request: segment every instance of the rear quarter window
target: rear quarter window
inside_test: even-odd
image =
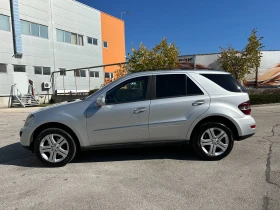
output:
[[[226,90],[230,91],[231,92],[246,92],[246,89],[233,77],[229,74],[200,74],[215,83]]]

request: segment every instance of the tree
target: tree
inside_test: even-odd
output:
[[[126,75],[127,73],[126,65],[125,64],[121,65],[123,64],[120,64],[118,69],[114,71],[114,78],[115,80],[120,78]]]
[[[179,48],[176,47],[175,43],[168,44],[166,38],[163,38],[163,40],[152,48],[152,50],[149,49],[141,43],[140,42],[139,49],[132,48],[132,54],[128,54],[129,58],[128,59],[128,67],[130,72],[136,72],[147,71],[160,70],[175,69],[177,66],[177,59],[179,55]]]
[[[260,64],[262,56],[261,50],[265,47],[264,46],[261,42],[263,38],[263,37],[258,38],[256,34],[257,33],[257,29],[253,29],[249,38],[248,39],[248,44],[246,45],[245,52],[244,52],[248,62],[249,67],[255,72],[255,79],[256,83],[255,84],[257,88],[258,86],[258,69],[260,66]]]
[[[238,51],[233,48],[234,47],[229,46],[227,49],[221,48],[221,55],[218,61],[220,64],[223,70],[230,72],[238,81],[243,80],[246,74],[250,74],[252,69],[256,74],[256,85],[257,87],[258,68],[259,68],[262,55],[261,54],[261,50],[264,46],[262,45],[261,41],[263,37],[258,38],[256,35],[257,31],[257,29],[253,29],[249,38],[248,39],[248,43],[243,51]]]
[[[219,62],[223,70],[224,70],[230,73],[239,81],[243,80],[246,74],[249,73],[249,68],[247,60],[245,54],[234,49],[234,48],[230,46],[227,48],[220,48],[221,50],[220,57],[218,58],[218,62]]]

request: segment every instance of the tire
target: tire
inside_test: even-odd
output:
[[[196,128],[194,135],[193,134],[192,144],[195,151],[202,159],[211,161],[223,159],[225,157],[230,153],[232,149],[234,144],[234,140],[233,135],[230,129],[225,125],[220,123],[214,122],[210,122],[200,126],[197,130]]]
[[[74,157],[76,153],[76,145],[71,135],[70,135],[65,131],[61,129],[55,128],[48,128],[41,132],[38,136],[35,141],[34,148],[34,150],[38,158],[45,164],[50,167],[60,167],[64,166],[71,161]]]

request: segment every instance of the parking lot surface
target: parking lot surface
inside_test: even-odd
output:
[[[227,210],[232,209],[259,210],[280,209],[280,105],[254,107],[252,114],[257,122],[257,131],[256,135],[246,140],[235,143],[232,153],[223,160],[210,162],[198,160],[190,146],[182,146],[133,149],[122,149],[91,151],[82,153],[66,166],[61,168],[47,168],[37,159],[33,153],[22,148],[19,142],[19,130],[22,126],[28,113],[39,108],[0,109],[0,209],[92,209],[187,209]]]

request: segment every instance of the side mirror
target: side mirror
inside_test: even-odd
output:
[[[96,103],[99,107],[100,105],[100,107],[105,105],[105,97],[103,96],[101,96],[97,98]]]

